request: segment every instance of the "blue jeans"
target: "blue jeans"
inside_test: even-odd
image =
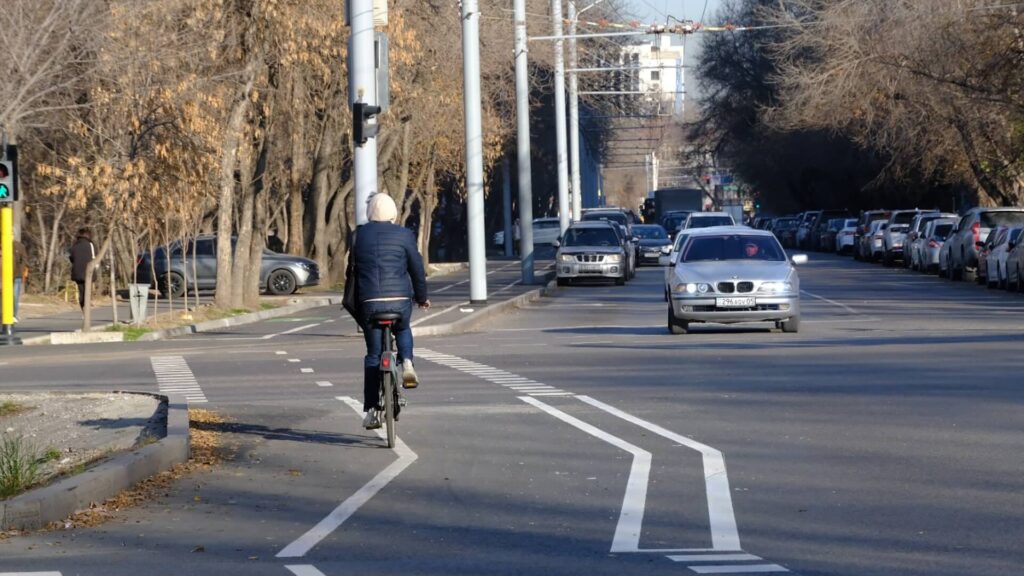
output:
[[[413,338],[410,323],[412,311],[412,301],[408,299],[400,301],[366,302],[362,303],[363,330],[367,353],[364,358],[364,410],[375,408],[379,398],[379,367],[382,350],[382,342],[383,330],[370,322],[370,317],[375,313],[392,312],[403,316],[390,327],[395,337],[399,363],[407,359],[411,361],[413,357]]]

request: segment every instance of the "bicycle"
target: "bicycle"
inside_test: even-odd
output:
[[[388,312],[372,314],[370,321],[380,328],[382,333],[382,350],[379,367],[380,379],[378,409],[382,414],[382,423],[386,429],[387,448],[394,448],[396,441],[396,424],[401,409],[406,403],[400,384],[402,380],[401,366],[398,361],[392,330],[394,323],[402,318],[401,314]]]

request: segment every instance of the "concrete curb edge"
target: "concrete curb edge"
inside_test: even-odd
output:
[[[545,274],[547,282],[544,286],[527,292],[513,298],[492,304],[459,320],[449,323],[430,326],[416,326],[412,328],[414,337],[427,336],[437,336],[461,334],[469,332],[485,321],[540,298],[553,294],[557,289],[555,280],[551,279],[555,272],[551,271]]]
[[[217,329],[249,324],[277,317],[288,315],[308,309],[333,305],[340,305],[343,296],[311,298],[301,302],[277,308],[266,310],[179,327],[146,333],[139,337],[136,341],[143,342],[155,341],[180,336],[211,331]]]
[[[188,405],[184,396],[173,395],[169,397],[140,392],[126,392],[166,398],[167,404],[167,435],[155,443],[114,457],[95,467],[47,486],[27,492],[0,504],[0,530],[31,530],[43,528],[49,523],[60,521],[95,502],[102,502],[139,482],[173,466],[188,460],[190,452]]]

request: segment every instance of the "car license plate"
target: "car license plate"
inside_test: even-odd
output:
[[[589,265],[585,264],[580,266],[580,273],[601,273],[602,270],[600,265],[589,264]]]
[[[724,298],[716,298],[716,306],[722,308],[751,308],[755,306],[755,299],[752,297],[728,297]]]

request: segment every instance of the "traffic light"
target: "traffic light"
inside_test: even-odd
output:
[[[16,163],[12,160],[0,160],[0,203],[12,203],[18,200],[18,194],[16,182]]]
[[[370,123],[370,120],[376,117],[381,111],[381,107],[358,102],[352,104],[353,110],[353,140],[356,146],[361,146],[368,142],[369,138],[374,137],[378,128],[376,123]]]

